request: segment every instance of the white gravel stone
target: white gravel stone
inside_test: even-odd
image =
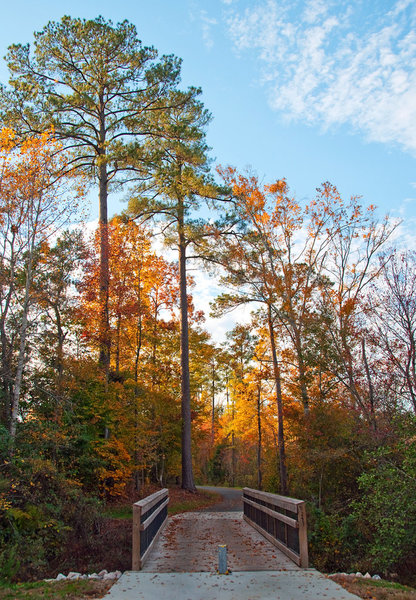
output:
[[[87,574],[83,574],[76,572],[69,572],[67,576],[61,573],[58,574],[56,578],[42,580],[46,582],[51,582],[67,580],[116,580],[120,578],[122,574],[122,572],[118,570],[110,572],[104,569],[99,574],[95,573]]]
[[[108,571],[105,568],[104,570],[100,571],[98,574],[100,578],[103,578],[107,573],[108,575]]]

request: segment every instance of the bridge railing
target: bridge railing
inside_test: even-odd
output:
[[[296,499],[247,488],[243,488],[243,501],[244,519],[283,552],[300,567],[308,568],[308,550],[306,513],[305,502]]]
[[[168,514],[167,507],[169,500],[169,490],[165,488],[133,504],[133,536],[132,559],[132,570],[137,571],[141,569],[153,546],[154,542],[166,523]]]

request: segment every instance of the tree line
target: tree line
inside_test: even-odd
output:
[[[343,199],[334,185],[325,181],[308,204],[296,201],[285,178],[263,185],[255,174],[224,166],[212,171],[205,134],[211,118],[200,99],[200,88],[180,89],[180,60],[143,46],[132,23],[64,18],[35,34],[34,46],[12,45],[7,56],[11,81],[0,89],[0,216],[1,470],[0,505],[1,535],[9,556],[21,552],[21,539],[29,540],[22,560],[30,575],[57,554],[58,539],[78,522],[71,507],[76,499],[81,523],[93,521],[96,498],[112,500],[150,479],[161,484],[179,481],[184,489],[195,491],[195,481],[246,485],[299,496],[309,502],[311,542],[316,567],[397,570],[400,560],[409,569],[415,558],[416,511],[410,501],[415,479],[416,350],[415,345],[415,253],[394,248],[397,223],[377,218],[375,206],[365,207],[359,198]],[[211,306],[217,317],[246,304],[253,307],[251,323],[236,325],[220,348],[203,329],[203,316],[193,306],[190,260],[217,274],[225,291]],[[92,188],[98,191],[99,227],[89,236],[72,225],[81,215],[85,194]],[[122,190],[128,202],[124,213],[108,218],[108,195]],[[173,263],[154,252],[151,239],[157,234],[178,254]],[[47,530],[46,543],[40,548],[38,532]],[[211,210],[209,221],[200,208]]]

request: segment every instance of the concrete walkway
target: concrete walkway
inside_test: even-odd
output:
[[[315,570],[300,570],[296,571],[239,572],[228,575],[218,575],[210,573],[161,573],[125,572],[105,597],[106,600],[357,600],[357,596],[351,594],[331,580],[325,577]]]

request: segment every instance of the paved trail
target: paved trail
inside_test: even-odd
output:
[[[216,493],[221,495],[222,500],[213,506],[208,507],[201,512],[214,512],[241,511],[243,510],[242,503],[242,491],[241,489],[206,486],[197,486],[199,490],[203,490]]]

